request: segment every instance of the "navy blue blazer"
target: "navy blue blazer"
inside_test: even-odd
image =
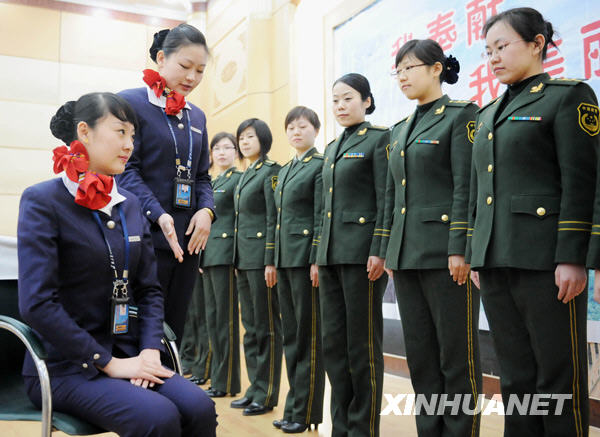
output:
[[[115,349],[126,356],[135,356],[143,349],[149,348],[162,350],[163,297],[157,277],[155,257],[148,222],[143,216],[138,198],[119,187],[119,192],[128,199],[113,207],[111,217],[103,212],[99,214],[112,249],[119,274],[122,272],[124,261],[124,240],[118,207],[122,208],[127,222],[130,244],[129,300],[139,308],[139,319],[130,320],[130,333],[113,337],[110,332],[110,303],[113,273],[104,240],[90,210],[75,203],[60,177],[27,188],[21,198],[18,223],[19,305],[21,316],[40,336],[48,354],[47,364],[50,375],[62,375],[82,373],[90,379],[99,372],[95,365],[103,367],[109,362]],[[24,375],[37,375],[34,363],[27,352],[23,370]],[[116,224],[112,230],[105,226],[110,219]]]
[[[192,209],[182,209],[173,207],[173,180],[176,176],[175,159],[175,146],[169,129],[164,118],[163,109],[151,103],[148,98],[148,87],[123,90],[119,94],[128,101],[136,112],[139,126],[135,134],[134,150],[123,174],[117,177],[120,186],[134,193],[140,200],[145,215],[152,222],[151,229],[155,249],[171,250],[156,220],[165,212],[173,217],[178,240],[183,249],[190,238],[184,235],[191,218],[197,210],[207,207],[214,211],[214,202],[210,177],[208,173],[209,163],[208,136],[206,132],[206,118],[204,112],[194,105],[189,104],[190,108],[182,110],[189,113],[192,129],[193,150],[192,169],[192,178],[195,182],[195,197],[192,201]],[[183,165],[187,161],[189,150],[189,141],[187,117],[185,116],[180,120],[175,116],[168,116],[178,143],[179,156]],[[176,127],[181,123],[185,126],[183,130]]]

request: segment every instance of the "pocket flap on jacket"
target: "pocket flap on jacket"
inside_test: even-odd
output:
[[[363,224],[369,222],[374,222],[376,216],[375,212],[369,211],[343,211],[342,218],[344,223],[354,223]]]
[[[549,215],[555,215],[559,213],[560,209],[560,198],[552,196],[524,195],[514,195],[511,199],[511,212],[516,213],[522,213],[531,215],[541,219]]]
[[[296,225],[289,227],[289,233],[292,235],[310,236],[313,232],[312,230],[312,226]]]
[[[432,222],[449,223],[450,213],[451,209],[451,205],[441,205],[443,206],[425,207],[420,209],[420,215],[421,221],[426,222]]]

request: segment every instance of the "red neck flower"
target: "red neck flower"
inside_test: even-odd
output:
[[[70,180],[79,184],[75,199],[76,203],[93,210],[99,209],[107,205],[111,199],[110,195],[113,185],[113,177],[99,174],[88,171],[89,163],[89,159],[87,151],[84,145],[77,140],[70,143],[70,147],[64,146],[57,147],[53,150],[54,172],[57,173],[64,171]]]
[[[164,92],[166,95],[166,106],[165,111],[167,115],[177,115],[186,105],[185,97],[181,94],[167,88],[165,79],[157,72],[151,69],[145,69],[143,72],[144,76],[143,77],[144,82],[154,91],[155,94],[159,99]]]
[[[79,174],[87,171],[89,164],[89,159],[87,151],[81,142],[77,141],[72,141],[69,148],[63,145],[54,149],[53,152],[54,167],[53,169],[55,174],[65,171],[68,178],[75,182],[79,182]]]

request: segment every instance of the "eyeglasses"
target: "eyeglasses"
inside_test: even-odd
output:
[[[494,49],[490,50],[489,49],[482,53],[481,54],[482,59],[488,59],[488,60],[492,58],[496,55],[500,56],[509,45],[517,42],[526,41],[522,39],[518,39],[520,40],[516,40],[508,42],[507,42],[498,46]]]
[[[407,66],[403,68],[397,69],[390,72],[390,75],[394,77],[401,75],[407,75],[409,71],[411,71],[413,68],[428,65],[424,63],[420,63],[422,64],[419,64]]]
[[[233,150],[237,149],[233,146],[227,146],[223,147],[219,146],[214,146],[212,149],[212,151],[220,151]]]

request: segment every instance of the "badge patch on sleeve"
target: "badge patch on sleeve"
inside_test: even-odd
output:
[[[466,126],[467,130],[467,134],[468,140],[472,143],[474,142],[475,128],[475,121],[469,121]]]
[[[278,181],[278,177],[276,174],[275,176],[271,176],[271,180],[272,186],[273,191],[275,191]]]
[[[591,136],[597,135],[600,131],[599,110],[598,106],[593,105],[588,103],[581,103],[578,107],[578,120],[579,124],[583,131],[587,133]]]

